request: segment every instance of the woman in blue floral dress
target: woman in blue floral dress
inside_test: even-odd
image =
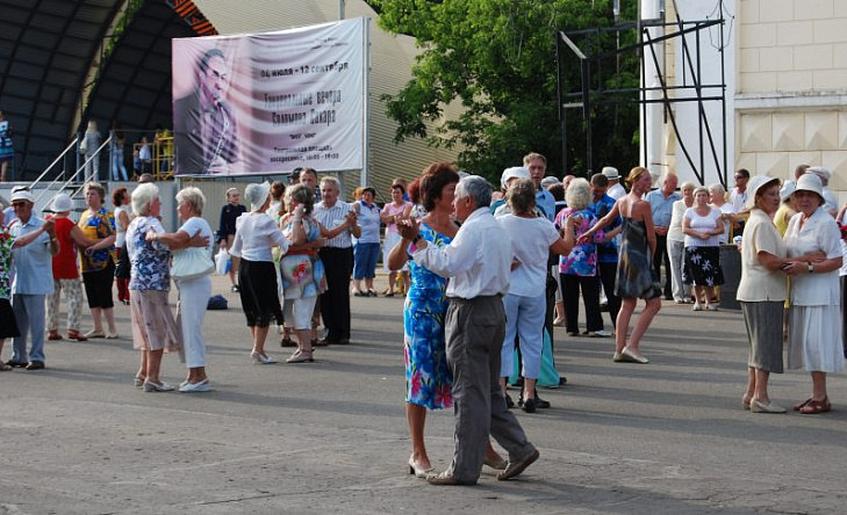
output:
[[[412,261],[410,252],[414,250],[414,242],[403,238],[390,252],[388,265],[392,269],[400,269],[408,259],[411,284],[404,306],[404,356],[406,385],[405,402],[412,446],[412,453],[409,459],[410,472],[421,478],[433,469],[424,444],[424,429],[427,409],[443,409],[453,407],[452,377],[448,368],[445,347],[444,320],[448,304],[446,293],[447,280]],[[420,199],[412,198],[415,205],[420,200],[427,212],[420,223],[420,238],[437,247],[448,246],[459,229],[451,218],[453,197],[460,176],[449,162],[437,162],[425,169],[420,180]],[[505,468],[505,462],[489,445],[484,462],[490,466]]]

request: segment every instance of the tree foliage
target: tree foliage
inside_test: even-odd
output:
[[[391,32],[413,35],[422,50],[412,71],[413,77],[397,95],[385,96],[388,116],[400,124],[395,135],[398,141],[411,137],[425,138],[431,145],[461,148],[458,164],[467,170],[496,178],[502,169],[519,163],[522,156],[529,151],[541,152],[548,157],[548,170],[559,175],[563,174],[560,124],[557,106],[556,31],[613,25],[610,0],[445,0],[438,2],[423,0],[371,0],[371,4],[380,12],[380,26]],[[595,166],[613,163],[623,170],[635,162],[638,150],[634,142],[638,124],[637,107],[623,105],[593,110]],[[584,173],[585,137],[581,113],[572,109],[568,114],[568,168]],[[638,70],[629,59],[623,71],[601,79],[606,86],[638,86]],[[562,56],[570,59],[563,70],[566,87],[572,91],[580,87],[579,65],[573,56]],[[445,105],[459,102],[464,111],[457,119],[443,120],[442,115]],[[614,35],[607,35],[591,44],[614,48]],[[427,124],[432,122],[436,130],[429,130]]]

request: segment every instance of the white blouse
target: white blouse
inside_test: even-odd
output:
[[[283,254],[288,251],[289,242],[273,220],[265,212],[249,212],[241,214],[236,221],[236,232],[230,254],[248,261],[262,261],[273,262],[272,247],[279,246]]]
[[[805,222],[801,228],[800,224],[803,214],[799,212],[791,218],[784,237],[789,257],[797,257],[815,251],[823,251],[829,259],[842,256],[840,244],[840,231],[834,219],[827,213],[823,207],[819,207]],[[833,305],[840,305],[840,289],[838,277],[838,269],[825,273],[802,273],[791,278],[791,305],[810,306]]]

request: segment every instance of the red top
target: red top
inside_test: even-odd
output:
[[[79,271],[77,265],[77,248],[70,235],[71,231],[76,225],[73,221],[68,218],[55,218],[55,233],[59,243],[60,248],[59,253],[52,258],[52,262],[53,276],[55,280],[62,279],[75,279],[79,277]]]

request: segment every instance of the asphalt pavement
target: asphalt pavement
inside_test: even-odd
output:
[[[742,410],[740,400],[746,380],[746,341],[741,314],[733,311],[691,313],[690,307],[666,303],[642,343],[649,365],[612,363],[612,338],[569,337],[557,328],[555,357],[568,383],[560,389],[540,391],[553,407],[533,414],[515,412],[542,457],[516,480],[500,483],[488,469],[475,487],[435,487],[408,475],[409,440],[403,408],[402,298],[353,298],[353,343],[317,349],[313,364],[253,365],[249,358],[250,343],[236,293],[224,293],[231,303],[228,311],[209,311],[205,325],[212,393],[144,393],[131,384],[139,360],[131,345],[128,307],[115,307],[121,339],[47,342],[47,370],[0,372],[0,514],[37,513],[227,513],[586,513],[839,513],[847,503],[843,478],[847,456],[847,384],[843,375],[830,377],[829,391],[834,411],[824,415],[766,415]],[[431,412],[425,433],[430,456],[439,470],[449,463],[452,451],[452,411]],[[809,374],[791,371],[771,378],[771,400],[788,407],[810,395]],[[162,378],[177,385],[186,373],[175,355],[165,355]],[[275,334],[267,348],[281,362],[291,349],[280,349]],[[226,292],[226,282],[217,276],[214,289]],[[90,328],[90,318],[83,317],[83,330]]]

